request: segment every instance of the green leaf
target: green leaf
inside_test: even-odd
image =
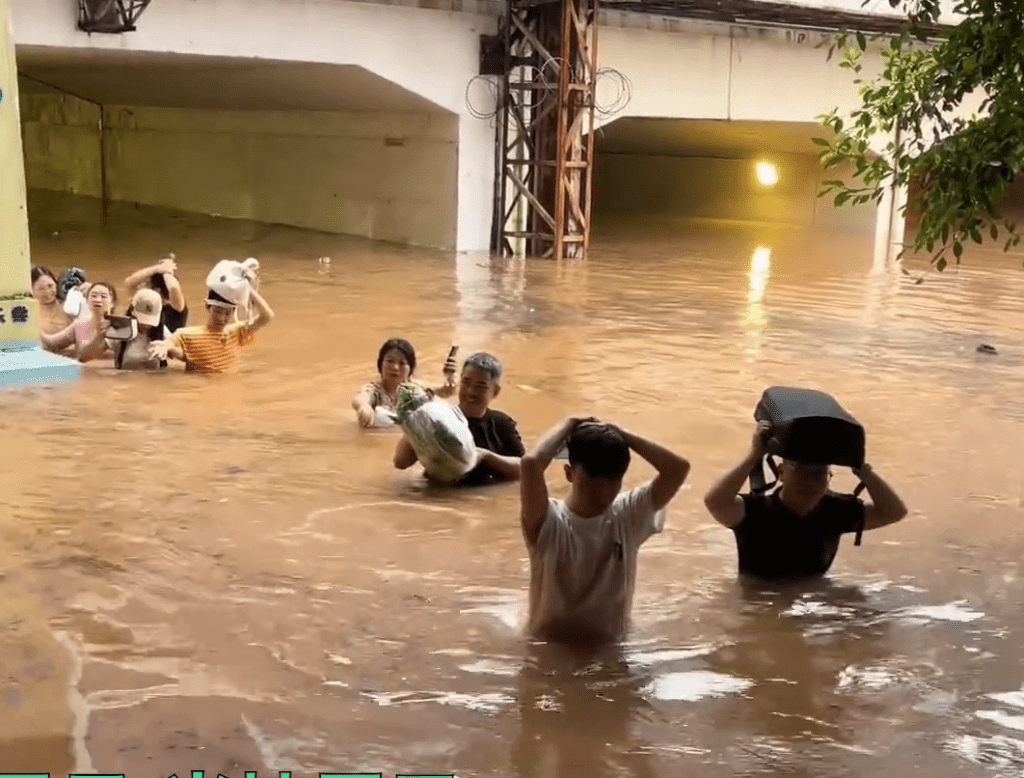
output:
[[[826,139],[818,137],[814,137],[810,140],[816,145],[826,147],[830,147],[831,143]]]
[[[973,227],[970,232],[970,236],[973,241],[978,244],[982,244],[983,241],[980,232],[977,227]]]
[[[940,272],[944,271],[947,265],[947,260],[944,258],[939,258],[936,263],[936,269]]]
[[[963,249],[962,244],[958,241],[954,241],[953,246],[953,253],[958,261],[962,255]]]
[[[861,50],[862,51],[866,50],[867,45],[865,37],[863,33],[858,31],[856,35],[858,45]]]
[[[997,225],[993,224],[990,229],[990,233],[992,240],[996,240],[998,237],[998,230]]]

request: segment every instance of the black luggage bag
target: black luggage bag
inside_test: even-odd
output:
[[[754,420],[771,422],[771,429],[767,434],[765,460],[776,480],[766,484],[762,461],[756,463],[749,476],[752,494],[764,493],[778,482],[778,468],[774,457],[801,462],[858,468],[865,462],[865,429],[830,395],[822,391],[802,388],[775,386],[765,390],[754,411]],[[853,494],[858,495],[865,487],[861,482]],[[861,535],[858,531],[855,544],[860,545]]]

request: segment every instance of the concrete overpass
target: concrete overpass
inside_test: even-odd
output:
[[[488,249],[495,170],[495,127],[478,115],[494,112],[494,96],[480,72],[481,36],[495,34],[502,5],[492,0],[414,0],[402,4],[319,0],[153,0],[133,32],[118,35],[88,34],[77,29],[74,0],[13,0],[13,27],[19,73],[27,183],[31,193],[40,190],[71,192],[99,200],[139,203],[312,228],[405,243],[471,251]],[[817,48],[831,33],[794,22],[678,18],[606,10],[600,23],[599,64],[625,75],[631,98],[620,113],[606,117],[597,144],[595,213],[614,213],[639,208],[694,208],[709,218],[772,219],[871,228],[877,217],[868,209],[823,209],[811,187],[785,185],[817,170],[810,139],[818,131],[814,117],[835,106],[851,109],[859,100],[850,76]],[[780,186],[761,192],[750,182],[753,159],[772,158],[781,168]],[[702,194],[686,188],[699,164],[701,180],[716,182]],[[615,82],[598,84],[599,99],[608,101]]]

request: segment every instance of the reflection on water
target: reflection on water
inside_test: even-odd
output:
[[[261,259],[264,293],[277,315],[235,376],[113,374],[92,368],[73,386],[0,395],[5,464],[1,471],[0,770],[65,773],[76,770],[158,774],[201,768],[233,777],[249,770],[457,773],[461,776],[791,776],[892,775],[1017,777],[1024,769],[1021,600],[1024,401],[1018,389],[1024,358],[1024,285],[1016,258],[978,251],[961,270],[915,284],[916,275],[872,266],[871,236],[817,234],[757,225],[641,225],[600,235],[587,264],[562,264],[429,252],[283,228],[141,212],[111,219],[106,228],[42,218],[35,212],[34,259],[58,269],[72,263],[113,281],[172,250],[195,317],[207,268],[223,257]],[[494,351],[506,364],[498,406],[516,417],[528,442],[568,412],[612,418],[677,448],[695,463],[691,480],[670,509],[668,527],[641,554],[633,634],[621,651],[583,657],[526,641],[520,634],[528,578],[514,484],[458,493],[426,487],[416,473],[390,467],[395,431],[363,432],[352,419],[350,395],[371,376],[379,342],[392,335],[407,336],[418,348],[421,378],[438,377],[449,345]],[[699,495],[743,454],[762,388],[779,382],[825,387],[867,425],[869,460],[898,487],[913,512],[905,522],[842,548],[830,583],[808,591],[758,591],[737,587],[732,537],[706,517]],[[651,472],[637,462],[626,486]],[[997,357],[975,352],[982,342],[997,346]],[[839,472],[836,487],[852,487],[853,477]]]

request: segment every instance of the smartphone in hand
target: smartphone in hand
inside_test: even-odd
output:
[[[457,371],[455,358],[459,350],[459,346],[453,343],[448,353],[445,364],[442,372],[449,377],[453,377]]]

